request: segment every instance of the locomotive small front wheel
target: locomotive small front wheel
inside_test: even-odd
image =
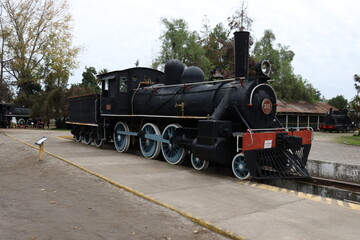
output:
[[[144,134],[144,137],[140,137],[139,139],[140,149],[144,157],[150,159],[156,158],[159,154],[161,149],[160,147],[161,143],[158,141],[147,138],[146,137],[145,135],[153,135],[151,136],[158,135],[162,136],[159,129],[155,124],[151,123],[146,123],[141,129]]]
[[[185,157],[185,149],[175,144],[167,143],[161,143],[162,154],[167,162],[174,165],[179,164],[180,164],[184,161]],[[182,127],[178,124],[169,124],[164,130],[162,135],[163,139],[170,140],[173,136],[176,129],[177,128]]]
[[[126,152],[128,149],[130,145],[130,135],[126,135],[123,133],[120,132],[129,132],[129,128],[126,122],[118,122],[115,127],[114,130],[113,137],[114,145],[117,151],[120,152]]]
[[[194,156],[194,154],[191,154],[191,161],[192,165],[194,168],[195,169],[200,171],[205,170],[207,169],[209,165],[209,161],[207,160],[202,160]]]
[[[234,156],[232,163],[232,169],[234,174],[238,179],[242,180],[246,180],[251,178],[250,172],[248,168],[248,166],[245,160],[244,154],[242,153],[240,153]]]

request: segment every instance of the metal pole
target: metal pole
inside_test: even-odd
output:
[[[44,142],[40,144],[39,149],[39,161],[42,161],[43,159],[44,146]]]

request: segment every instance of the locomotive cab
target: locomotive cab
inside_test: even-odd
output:
[[[125,114],[127,115],[132,114],[131,107],[131,98],[132,90],[137,89],[140,85],[157,84],[164,83],[164,74],[161,72],[153,69],[145,68],[139,68],[132,68],[120,71],[115,71],[99,75],[97,76],[101,81],[102,90],[101,97],[101,102],[100,106],[102,114],[110,114],[121,115]]]

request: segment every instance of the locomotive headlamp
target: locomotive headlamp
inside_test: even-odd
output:
[[[271,65],[269,61],[267,60],[263,60],[260,62],[256,63],[255,69],[257,74],[258,75],[263,76],[267,76],[267,78],[270,74],[271,70]]]

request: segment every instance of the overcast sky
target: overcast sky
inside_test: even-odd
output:
[[[254,19],[253,30],[256,40],[260,39],[266,29],[272,29],[276,37],[276,43],[289,46],[291,50],[295,52],[295,57],[293,62],[294,72],[306,79],[328,99],[341,94],[350,101],[355,95],[353,74],[360,74],[360,35],[359,18],[360,1],[352,0],[333,1],[323,0],[250,0],[247,3],[249,16]],[[182,18],[186,20],[190,30],[200,31],[205,14],[213,27],[220,22],[227,26],[227,17],[231,16],[241,5],[242,0],[171,0],[69,0],[70,11],[74,19],[74,45],[83,46],[86,50],[79,56],[80,66],[70,79],[70,83],[81,82],[81,75],[86,66],[92,66],[99,70],[105,68],[111,71],[133,67],[138,58],[141,66],[150,66],[153,59],[158,55],[160,43],[159,38],[163,29],[160,18]]]

